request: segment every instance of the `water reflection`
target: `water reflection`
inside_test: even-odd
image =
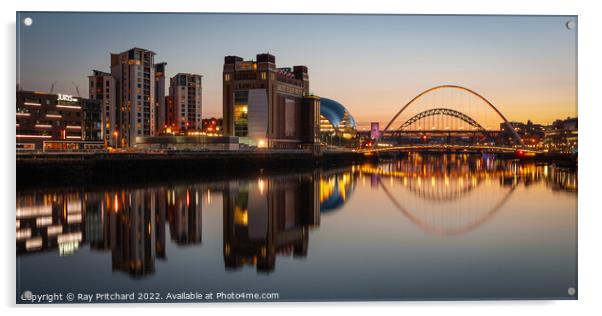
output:
[[[526,164],[508,160],[497,160],[490,158],[476,159],[468,155],[440,155],[427,156],[412,154],[406,159],[381,164],[376,166],[366,165],[354,167],[352,171],[362,179],[369,176],[371,188],[383,190],[387,197],[396,208],[417,226],[428,232],[439,235],[455,235],[467,233],[489,220],[500,210],[509,199],[517,186],[521,184],[527,187],[543,180],[555,190],[576,192],[577,186],[576,173],[558,169],[550,171],[551,167],[532,163]]]
[[[277,255],[292,255],[296,257],[307,257],[309,229],[319,226],[320,218],[318,199],[320,192],[319,181],[313,180],[319,178],[319,172],[314,173],[293,177],[274,177],[266,179],[261,178],[256,181],[229,181],[224,189],[223,246],[224,262],[227,269],[236,269],[246,265],[256,266],[258,272],[270,272],[274,270]]]
[[[275,271],[278,257],[304,258],[308,256],[310,234],[320,226],[321,217],[345,211],[345,203],[349,201],[358,185],[383,192],[391,206],[400,212],[401,218],[421,228],[425,233],[443,236],[467,234],[494,218],[519,186],[528,187],[537,183],[544,183],[549,189],[567,194],[575,194],[577,190],[577,177],[575,172],[555,168],[547,165],[523,164],[513,161],[489,159],[462,155],[422,156],[412,154],[406,158],[375,165],[368,164],[333,170],[316,170],[308,173],[189,184],[177,184],[99,189],[73,189],[54,191],[47,190],[19,192],[17,196],[16,229],[17,255],[55,252],[62,256],[73,254],[84,245],[89,245],[90,251],[110,253],[113,271],[120,271],[134,277],[150,275],[156,271],[156,260],[167,260],[169,246],[203,246],[203,205],[222,203],[222,220],[223,270],[238,270],[248,265],[261,273]]]

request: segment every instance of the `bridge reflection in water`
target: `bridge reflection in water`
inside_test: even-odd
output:
[[[33,253],[58,253],[63,256],[73,254],[86,244],[91,252],[110,253],[113,271],[120,271],[136,278],[156,272],[156,260],[167,261],[170,245],[182,247],[203,246],[203,208],[222,202],[222,228],[223,264],[226,270],[237,270],[249,265],[261,273],[275,271],[277,257],[303,258],[308,256],[310,234],[320,226],[321,217],[345,213],[345,204],[353,198],[353,190],[369,181],[372,188],[383,192],[392,206],[401,213],[400,220],[407,220],[429,234],[446,236],[467,234],[491,220],[511,198],[516,188],[543,182],[552,190],[573,193],[577,191],[577,174],[543,165],[523,164],[508,160],[497,160],[465,155],[427,155],[412,154],[405,158],[377,165],[368,164],[333,170],[316,170],[308,173],[210,182],[140,186],[114,187],[99,189],[73,189],[29,191],[17,193],[16,234],[17,256],[24,256]],[[498,190],[488,190],[495,185]],[[43,262],[43,256],[35,259]]]

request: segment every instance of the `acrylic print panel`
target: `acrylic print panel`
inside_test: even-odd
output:
[[[270,302],[303,301],[577,299],[577,176],[578,136],[576,73],[577,16],[200,14],[21,12],[17,13],[16,163],[17,169],[16,223],[16,303]]]

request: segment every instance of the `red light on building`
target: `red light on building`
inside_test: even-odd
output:
[[[516,155],[519,157],[523,157],[524,155],[524,151],[522,150],[517,150]]]

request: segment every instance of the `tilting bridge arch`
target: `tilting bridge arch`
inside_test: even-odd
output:
[[[393,117],[385,127],[382,134],[388,133],[391,126],[402,113],[418,100],[422,97],[434,91],[444,89],[455,89],[463,91],[475,96],[484,102],[501,118],[508,129],[511,133],[516,143],[522,145],[523,141],[504,115],[487,99],[475,91],[465,87],[457,85],[442,85],[433,87],[422,92],[417,95],[402,107]],[[462,120],[474,127],[485,130],[478,122],[466,115],[458,111],[442,108],[437,108],[435,109],[427,110],[420,113],[412,118],[422,115],[420,118],[416,118],[415,121],[428,115],[436,115],[435,113],[452,116]],[[408,122],[406,121],[398,130],[402,129],[403,126]]]

